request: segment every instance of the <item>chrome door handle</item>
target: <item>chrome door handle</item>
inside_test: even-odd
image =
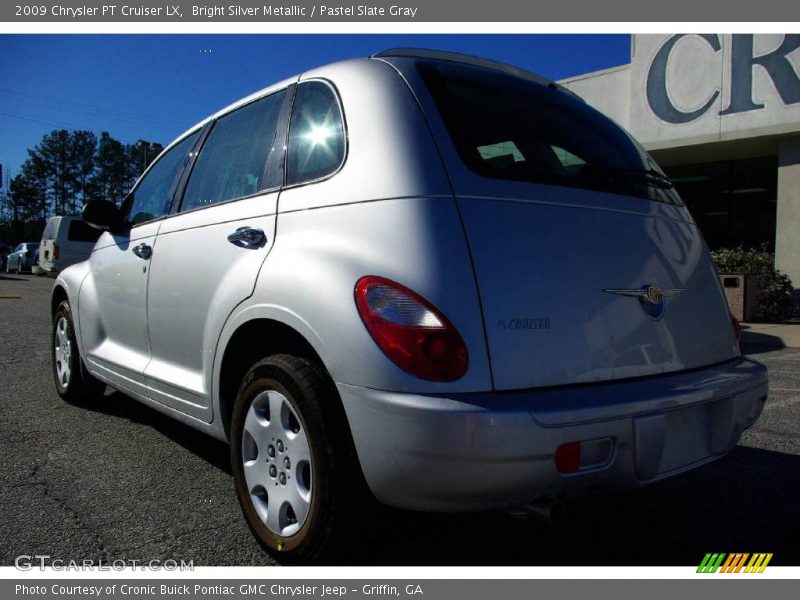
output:
[[[141,243],[132,249],[133,253],[140,258],[147,260],[151,258],[152,254],[152,247],[145,243]]]
[[[238,228],[232,233],[227,236],[228,241],[239,247],[246,248],[255,248],[263,245],[266,241],[266,235],[263,230],[247,226],[243,226]]]

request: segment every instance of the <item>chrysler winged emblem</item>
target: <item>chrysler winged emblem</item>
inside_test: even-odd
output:
[[[653,284],[648,284],[636,289],[617,289],[613,288],[603,289],[604,292],[623,296],[631,297],[639,299],[640,303],[646,314],[652,318],[657,319],[662,317],[666,308],[666,304],[665,299],[679,294],[686,289],[674,288],[662,289]]]

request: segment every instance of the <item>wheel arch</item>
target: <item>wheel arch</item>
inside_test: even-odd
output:
[[[238,390],[246,373],[255,363],[268,356],[276,354],[288,354],[304,358],[317,364],[327,381],[330,403],[325,418],[338,440],[341,450],[354,467],[350,474],[362,491],[368,487],[345,408],[334,379],[325,359],[327,353],[324,345],[312,327],[295,313],[274,306],[256,305],[246,309],[228,323],[221,337],[216,356],[213,380],[216,392],[214,403],[214,429],[230,442],[231,438],[231,420]]]
[[[54,317],[59,305],[64,301],[69,301],[69,297],[67,291],[65,287],[59,283],[56,283],[53,289],[51,296],[51,318]]]
[[[230,439],[231,416],[239,387],[245,374],[258,361],[273,354],[284,353],[305,358],[318,364],[330,381],[333,399],[341,410],[341,416],[346,420],[344,410],[331,376],[319,351],[299,329],[271,316],[258,315],[238,323],[219,349],[221,357],[218,362],[217,404],[218,414],[226,438]]]

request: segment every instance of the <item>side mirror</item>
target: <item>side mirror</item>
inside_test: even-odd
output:
[[[104,231],[111,231],[115,229],[119,221],[119,211],[117,207],[114,203],[103,200],[94,200],[85,204],[82,210],[82,219],[89,225],[97,229]]]

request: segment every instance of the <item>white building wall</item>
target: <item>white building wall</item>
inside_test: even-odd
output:
[[[622,66],[582,75],[564,80],[560,83],[589,102],[592,106],[628,130],[630,125],[631,75],[631,65]]]
[[[642,34],[633,37],[631,64],[573,77],[560,82],[592,105],[624,126],[649,149],[653,150],[758,137],[800,133],[800,45],[800,36],[779,34],[739,34],[735,40],[732,34],[680,35],[662,35]],[[732,103],[735,93],[739,100]]]
[[[800,287],[800,136],[781,140],[779,155],[777,220],[776,218],[776,267],[789,276],[795,287]]]
[[[630,130],[648,149],[656,149],[749,138],[760,136],[800,132],[800,102],[783,101],[777,86],[790,93],[800,88],[800,49],[790,52],[783,59],[781,48],[785,41],[791,46],[791,40],[782,34],[740,35],[736,41],[732,35],[711,34],[704,36],[638,35],[634,37],[631,68]],[[659,101],[678,110],[673,115],[687,121],[671,122],[658,113],[658,99],[663,90],[667,95]],[[752,58],[771,56],[772,73]],[[660,67],[659,59],[666,58],[665,74]],[[738,102],[732,102],[733,93],[738,94]],[[738,60],[735,65],[734,56],[738,51]]]

